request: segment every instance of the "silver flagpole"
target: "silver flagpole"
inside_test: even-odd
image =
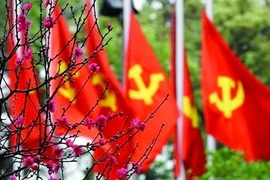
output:
[[[183,78],[184,66],[183,68],[184,62],[184,0],[176,0],[175,4],[176,22],[176,41],[175,47],[176,67],[176,95],[178,107],[181,111],[183,108],[183,101],[184,89],[183,84],[184,76]],[[182,160],[183,132],[183,115],[182,112],[178,118],[177,124],[178,148],[178,152],[180,160],[179,161],[180,173],[178,177],[177,176],[177,180],[184,180],[186,175],[184,165]]]
[[[122,82],[124,89],[125,87],[124,81],[126,77],[125,78],[126,66],[125,61],[127,46],[128,46],[128,42],[130,21],[131,7],[131,0],[123,0],[123,74],[123,84]],[[124,90],[126,90],[125,88]]]
[[[206,10],[207,17],[212,21],[213,19],[213,0],[205,0]]]
[[[13,15],[12,23],[15,24],[16,24],[17,18],[16,16],[19,16],[22,12],[21,7],[21,3],[20,3],[16,0],[12,0],[12,9],[13,7],[12,11]],[[18,40],[21,41],[22,39],[21,40],[22,34],[22,32],[19,32],[18,29],[14,28],[13,29],[13,36],[12,38],[14,42],[14,44],[17,44],[17,39],[16,38],[18,33],[19,40],[18,38]],[[18,47],[18,49],[16,53],[18,57],[21,57],[23,53],[22,50],[23,50],[22,47]],[[16,5],[17,7],[15,7]],[[17,5],[18,3],[18,6]],[[16,26],[17,28],[17,25]]]
[[[213,19],[213,0],[204,0],[205,8],[207,17],[212,21]],[[216,150],[216,142],[213,136],[208,134],[207,137],[207,150],[211,152],[217,151]],[[212,162],[212,161],[208,156],[208,164],[211,164]]]

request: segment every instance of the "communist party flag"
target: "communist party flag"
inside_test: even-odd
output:
[[[175,173],[175,177],[178,177],[180,173],[180,161],[183,160],[184,167],[187,171],[186,177],[189,178],[189,174],[193,174],[194,176],[198,176],[202,175],[205,171],[206,161],[206,157],[204,149],[204,146],[199,126],[199,116],[194,102],[192,86],[190,78],[190,74],[187,63],[186,53],[184,51],[183,72],[183,85],[181,86],[183,89],[182,109],[180,110],[184,116],[177,121],[183,121],[182,129],[175,128],[174,141],[174,149],[175,168],[174,166]],[[172,50],[171,59],[171,78],[173,86],[175,91],[175,95],[177,94],[176,83],[176,72],[177,70],[175,54],[176,41],[175,34],[175,13],[173,13],[172,18],[171,43]],[[179,140],[178,131],[182,131],[182,136],[181,145],[179,144]],[[182,151],[182,157],[179,157],[178,151]]]
[[[87,8],[86,35],[86,45],[88,58],[91,58],[89,64],[84,65],[84,67],[73,67],[74,76],[63,84],[55,95],[54,100],[58,108],[54,115],[55,119],[65,115],[71,123],[78,123],[86,118],[86,117],[95,118],[100,115],[115,117],[113,120],[108,121],[106,126],[102,131],[105,139],[109,139],[118,133],[118,132],[127,130],[128,124],[124,116],[116,115],[121,112],[129,114],[129,109],[119,85],[116,77],[110,67],[107,56],[104,50],[104,47],[101,47],[101,38],[93,18],[92,11],[88,3]],[[52,29],[52,33],[51,58],[53,58],[51,71],[53,76],[57,75],[58,70],[63,71],[67,69],[73,54],[72,47],[73,43],[71,34],[68,30],[68,27],[63,16],[59,16],[61,12],[60,7],[56,5],[53,17],[58,18]],[[96,165],[95,171],[104,173],[106,177],[109,173],[109,179],[114,179],[116,170],[117,169],[124,166],[127,162],[128,150],[129,143],[126,143],[124,148],[117,150],[116,146],[121,147],[126,141],[125,137],[121,137],[111,144],[106,146],[112,149],[108,152],[105,147],[105,151],[100,148],[95,151],[95,159],[108,156],[113,152],[117,159],[118,164],[113,166],[110,171],[103,171],[104,164]],[[88,130],[86,126],[81,125],[69,133],[81,132],[77,135],[92,139],[96,137],[99,132],[94,128]],[[58,85],[67,77],[60,77],[52,82],[53,91],[57,89]],[[92,74],[89,68],[91,66],[99,67],[99,71]],[[58,134],[64,134],[67,130],[62,128],[57,130]],[[95,106],[90,114],[89,112],[93,106]],[[79,58],[77,62],[83,62]],[[97,100],[100,100],[96,106]],[[126,135],[127,139],[130,136]]]
[[[184,64],[184,85],[183,108],[181,112],[182,112],[184,116],[183,117],[183,126],[182,155],[183,160],[185,169],[190,170],[193,175],[198,176],[202,175],[205,171],[206,161],[206,157],[204,149],[204,146],[199,126],[199,115],[196,108],[193,97],[193,92],[191,83],[189,70],[187,64],[186,56],[185,55]]]
[[[270,137],[270,133],[269,129],[270,125],[270,119],[269,115],[270,105],[270,93],[269,89],[257,80],[240,61],[223,39],[214,26],[203,11],[202,18],[202,70],[201,74],[202,78],[202,88],[203,106],[206,123],[207,132],[215,137],[220,142],[234,149],[239,150],[244,152],[246,156],[246,160],[256,160],[260,159],[267,160],[270,158],[270,145],[269,141]]]
[[[86,42],[87,50],[87,56],[93,56],[89,63],[94,63],[98,64],[100,68],[98,72],[93,76],[92,81],[92,87],[91,91],[95,100],[100,97],[105,87],[108,83],[108,88],[100,102],[99,106],[97,108],[97,113],[101,114],[123,112],[125,115],[132,116],[131,110],[125,98],[119,82],[116,76],[110,67],[109,60],[102,42],[101,35],[99,32],[98,26],[95,22],[93,11],[89,8],[91,7],[88,0],[86,2],[87,6],[86,9],[89,14],[87,18],[86,25],[86,37],[89,37]],[[131,144],[129,139],[128,141],[129,135],[125,135],[125,136],[118,140],[117,144],[121,145],[122,144],[126,143],[125,146],[118,151],[119,155],[117,159],[118,164],[111,167],[111,171],[107,172],[106,176],[110,179],[117,179],[116,170],[123,167],[127,164],[128,156],[131,155]],[[121,130],[127,131],[130,122],[125,119],[120,117],[116,117],[107,127],[104,131],[104,135],[108,138],[114,136]],[[95,168],[95,171],[99,172],[103,172],[104,167],[107,163],[104,163]],[[95,152],[95,158],[103,154],[104,154],[103,149],[99,149],[99,151]]]
[[[97,24],[95,22],[93,12],[90,8],[89,1],[87,0],[87,9],[90,14],[88,15],[86,23],[86,36],[88,37],[86,41],[87,56],[93,56],[89,63],[96,63],[100,68],[98,73],[94,74],[92,80],[92,86],[93,95],[92,99],[99,98],[103,92],[105,88],[106,84],[108,84],[108,88],[100,102],[99,106],[97,108],[97,112],[93,112],[97,114],[97,115],[101,113],[106,113],[110,112],[112,113],[123,112],[128,114],[132,113],[127,102],[125,98],[119,82],[111,67],[110,68],[109,60],[101,39],[101,35],[99,32]],[[122,120],[117,120],[114,122],[114,126],[118,124],[118,125],[123,126],[125,122],[122,122]],[[117,131],[110,130],[113,136]],[[118,129],[114,127],[113,129]]]
[[[53,119],[55,120],[64,116],[68,119],[69,123],[73,123],[74,124],[79,123],[85,119],[89,114],[89,112],[97,99],[93,99],[91,92],[88,88],[90,86],[90,72],[85,64],[85,67],[72,65],[71,60],[73,58],[74,52],[77,47],[77,45],[71,33],[70,32],[65,19],[61,11],[61,8],[56,4],[52,17],[56,19],[55,23],[51,29],[51,39],[50,51],[49,55],[51,60],[50,73],[50,77],[55,77],[51,84],[51,93],[56,104],[56,110],[53,114]],[[68,133],[74,134],[80,131],[78,135],[86,137],[93,139],[97,136],[98,132],[95,128],[89,130],[86,126],[80,125],[79,128],[74,129]],[[65,134],[67,132],[67,128],[62,127],[58,127],[55,132],[59,135]],[[82,63],[82,59],[76,59],[76,63]],[[59,74],[66,71],[70,72],[59,76]]]
[[[151,144],[154,138],[156,138],[160,130],[162,124],[165,123],[160,135],[153,147],[151,152],[147,157],[142,167],[144,171],[148,170],[150,165],[154,160],[157,154],[161,152],[162,147],[167,143],[172,132],[176,125],[178,114],[177,106],[175,101],[171,87],[161,66],[156,56],[144,36],[134,13],[131,14],[128,42],[125,63],[125,85],[126,95],[136,114],[134,115],[143,123],[148,117],[152,116],[151,114],[165,98],[167,94],[171,94],[166,102],[161,107],[146,124],[145,130],[137,134],[134,140],[134,143],[138,143],[138,147],[135,152],[133,159],[135,161],[141,158]]]
[[[44,135],[46,128],[46,123],[40,111],[41,107],[39,100],[39,95],[38,90],[39,82],[33,60],[33,54],[30,46],[25,45],[16,47],[16,40],[19,44],[23,44],[27,41],[23,34],[24,32],[19,33],[14,24],[16,20],[12,14],[15,10],[13,1],[10,1],[11,12],[9,15],[9,25],[10,29],[8,39],[8,58],[9,56],[8,65],[9,87],[11,91],[12,95],[8,98],[9,102],[9,112],[11,116],[10,135],[10,146],[11,150],[17,150],[18,145],[22,147],[24,155],[33,155],[38,153],[41,157],[42,161],[47,161],[46,157],[52,152],[52,145],[50,141],[44,137]],[[50,154],[50,159],[54,159],[54,156]],[[19,39],[15,37],[17,32]]]

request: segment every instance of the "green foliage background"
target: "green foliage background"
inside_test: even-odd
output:
[[[270,73],[269,69],[270,65],[270,4],[269,0],[216,0],[214,3],[214,23],[224,38],[247,67],[264,83],[270,87]],[[143,9],[138,15],[139,20],[144,31],[148,39],[166,72],[169,72],[170,52],[170,15],[172,11],[172,7],[168,0],[146,0]],[[243,154],[232,151],[225,147],[220,146],[215,153],[207,153],[213,162],[207,166],[208,171],[203,176],[197,179],[204,180],[213,177],[217,180],[266,179],[270,179],[270,162],[255,162],[245,163]],[[185,43],[190,71],[194,90],[195,100],[199,111],[202,112],[201,100],[200,77],[200,66],[201,26],[200,17],[203,6],[200,0],[185,0]],[[121,81],[122,77],[123,68],[122,41],[122,34],[121,17],[108,17],[100,16],[100,25],[102,32],[106,32],[106,25],[109,23],[113,25],[113,30],[110,35],[113,39],[106,48],[112,66]],[[170,143],[163,151],[163,159],[157,159],[148,174],[140,176],[140,179],[173,179],[172,166],[168,166],[166,163],[172,159],[171,154],[173,150]],[[70,0],[69,3],[75,8],[79,10],[82,5],[82,0]],[[31,13],[31,20],[35,22],[38,21],[40,12],[34,8]],[[5,14],[0,12],[0,25],[3,28]],[[0,11],[4,13],[4,6],[0,6]],[[67,2],[63,0],[59,0],[60,5]],[[68,17],[70,25],[73,21]],[[68,11],[65,15],[70,18]],[[38,3],[38,0],[29,1]],[[2,31],[0,33],[1,39],[3,36]],[[102,2],[98,1],[100,7]],[[201,128],[204,133],[204,127]]]

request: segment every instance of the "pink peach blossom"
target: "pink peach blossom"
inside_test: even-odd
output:
[[[28,2],[26,3],[22,6],[22,10],[26,10],[27,11],[31,9],[32,7],[32,3]]]

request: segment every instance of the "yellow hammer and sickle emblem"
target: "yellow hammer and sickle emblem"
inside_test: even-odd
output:
[[[71,84],[69,80],[65,82],[64,85],[60,87],[59,91],[61,95],[62,95],[70,101],[74,100],[73,101],[72,103],[76,103],[76,99],[74,99],[76,95],[76,91],[71,85]],[[59,66],[60,73],[62,73],[68,68],[67,63],[62,61]],[[79,77],[79,74],[77,73],[71,77],[75,77],[75,78]]]
[[[199,126],[199,120],[198,113],[196,107],[191,105],[191,102],[189,97],[188,96],[184,96],[183,99],[183,114],[189,118],[190,120],[191,118],[192,123],[192,127],[194,128],[198,128]]]
[[[116,101],[116,97],[115,93],[111,92],[108,88],[108,91],[107,89],[104,95],[104,97],[105,98],[101,99],[100,104],[101,106],[110,108],[112,112],[116,112],[117,110]],[[98,73],[93,76],[92,81],[93,85],[98,85],[102,87],[104,90],[106,86],[106,85],[103,81],[103,76],[99,73]]]
[[[224,76],[219,76],[217,81],[218,85],[221,89],[221,100],[219,97],[217,93],[215,92],[214,92],[209,96],[209,100],[211,104],[215,104],[218,110],[222,112],[225,118],[231,118],[232,114],[232,112],[238,108],[243,104],[245,96],[243,86],[241,82],[239,80],[237,83],[237,90],[236,94],[234,98],[231,97],[231,89],[234,88],[235,88],[236,84],[231,78]]]
[[[142,75],[142,67],[139,65],[134,65],[128,72],[128,78],[130,79],[134,79],[135,82],[138,88],[138,90],[132,90],[132,89],[128,91],[129,97],[132,99],[143,100],[146,105],[149,105],[153,103],[153,97],[157,91],[158,91],[160,82],[164,80],[165,78],[163,74],[162,73],[158,73],[150,75],[150,82],[148,88],[145,84],[141,75]]]

